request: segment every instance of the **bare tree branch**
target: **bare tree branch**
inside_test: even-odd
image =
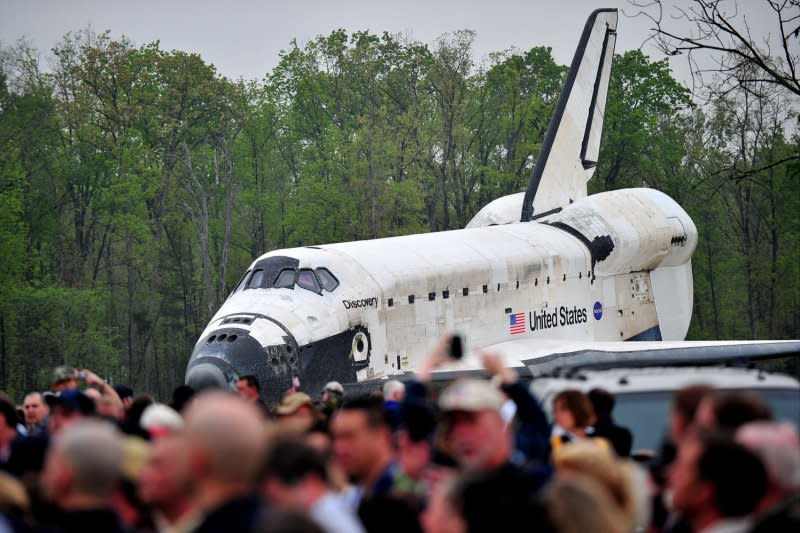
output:
[[[652,22],[652,38],[660,49],[667,55],[688,54],[693,76],[709,72],[719,74],[722,84],[736,86],[748,83],[750,79],[742,78],[743,74],[755,68],[757,72],[754,77],[782,87],[800,97],[800,80],[798,80],[797,63],[800,52],[800,27],[794,22],[800,18],[800,1],[748,0],[746,6],[756,9],[755,4],[767,4],[774,16],[773,23],[777,27],[775,32],[760,36],[754,36],[747,15],[739,11],[740,5],[737,0],[692,0],[688,8],[673,6],[671,10],[673,14],[667,20],[664,16],[666,9],[663,0],[630,0],[631,4],[640,10],[635,16],[643,16]],[[690,55],[700,52],[710,52],[716,64],[710,68],[699,68],[698,61]],[[779,42],[780,52],[772,50]]]

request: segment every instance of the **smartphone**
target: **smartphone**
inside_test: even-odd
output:
[[[462,359],[463,355],[463,340],[462,335],[458,334],[454,334],[451,336],[448,353],[450,358],[454,360],[458,360]]]

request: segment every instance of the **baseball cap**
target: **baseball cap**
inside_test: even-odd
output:
[[[45,402],[51,407],[59,405],[84,414],[91,414],[95,412],[95,405],[93,400],[77,389],[66,389],[57,394],[45,395]]]
[[[459,379],[445,389],[439,399],[439,407],[443,412],[460,411],[500,410],[505,400],[501,391],[487,381],[472,379]]]
[[[76,379],[75,370],[74,368],[67,366],[59,366],[54,369],[52,377],[52,383],[55,384],[60,382],[69,380]]]
[[[336,393],[341,395],[345,392],[341,383],[337,381],[330,381],[325,385],[324,390]]]
[[[148,432],[152,436],[160,436],[175,431],[181,430],[184,425],[183,417],[174,409],[164,404],[155,403],[146,407],[142,413],[139,424],[141,428]]]
[[[128,397],[131,397],[135,394],[132,388],[126,385],[122,384],[116,384],[112,387],[121,399]]]
[[[275,412],[279,415],[289,415],[294,413],[301,407],[305,405],[313,407],[313,402],[311,398],[308,394],[301,392],[296,392],[284,396],[279,406],[277,407]]]

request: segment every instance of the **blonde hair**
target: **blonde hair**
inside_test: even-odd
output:
[[[541,500],[546,507],[548,515],[553,524],[560,533],[582,533],[588,531],[599,533],[625,533],[632,530],[625,527],[625,520],[620,511],[615,505],[608,493],[599,482],[587,475],[578,475],[568,478],[556,478],[542,491]]]
[[[576,473],[584,475],[598,482],[602,486],[624,518],[628,530],[634,527],[638,517],[638,512],[632,472],[622,461],[618,460],[610,449],[599,445],[591,439],[573,442],[568,446],[561,447],[553,458],[558,473]]]

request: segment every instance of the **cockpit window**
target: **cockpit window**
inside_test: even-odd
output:
[[[297,279],[297,285],[302,288],[309,290],[318,294],[322,292],[318,281],[313,271],[309,269],[303,269],[299,271]]]
[[[325,291],[331,292],[335,290],[338,286],[339,282],[335,276],[326,268],[316,268],[316,274],[320,284]]]
[[[340,285],[339,279],[326,267],[312,268],[299,268],[299,260],[284,256],[271,256],[258,260],[245,274],[236,287],[233,292],[245,289],[258,289],[283,288],[294,289],[295,285],[319,295],[323,295],[323,291],[332,292]]]
[[[255,269],[246,286],[251,289],[256,288],[260,288],[262,285],[264,274],[263,269]]]
[[[276,288],[286,288],[293,289],[295,281],[295,269],[284,269],[278,274],[273,285]]]

